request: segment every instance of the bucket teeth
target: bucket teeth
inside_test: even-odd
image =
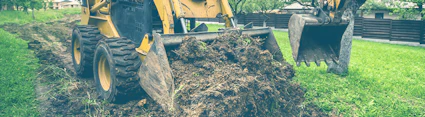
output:
[[[308,61],[306,56],[304,54],[303,58],[303,62],[304,61],[307,67],[310,67],[310,61]]]
[[[329,60],[325,60],[325,63],[328,65],[332,63],[333,62]]]
[[[310,62],[305,61],[306,66],[309,67],[310,67]]]
[[[314,54],[315,60],[315,62],[317,66],[320,66],[320,58],[315,55]],[[319,55],[320,55],[320,54],[319,53]]]

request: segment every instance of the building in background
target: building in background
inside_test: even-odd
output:
[[[76,1],[72,1],[70,2],[66,2],[62,4],[62,8],[77,8],[81,7],[80,3]]]
[[[287,14],[295,14],[293,13],[300,14],[306,14],[310,12],[312,10],[310,9],[314,9],[311,7],[307,7],[300,4],[296,2],[294,3],[293,3],[287,6],[282,9],[282,13]]]
[[[360,17],[366,18],[383,19],[400,19],[400,15],[395,13],[392,13],[394,9],[398,8],[405,9],[409,9],[413,8],[415,9],[419,9],[415,3],[411,2],[401,2],[398,0],[393,0],[390,2],[385,2],[385,0],[375,0],[377,1],[372,1],[376,3],[376,4],[380,4],[379,7],[372,7],[372,9],[365,9],[361,7],[357,15]],[[421,19],[421,15],[419,12],[418,14],[414,16],[410,19],[420,20]],[[425,4],[422,6],[425,7]]]
[[[54,0],[48,0],[47,4],[51,4],[50,5],[46,5],[51,9],[56,9],[71,8],[77,8],[81,7],[80,2],[76,1],[70,1]]]

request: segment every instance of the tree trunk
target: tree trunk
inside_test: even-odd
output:
[[[24,7],[23,10],[26,14],[29,14],[28,9],[28,7]]]
[[[424,14],[422,13],[423,9],[423,4],[422,3],[418,3],[418,9],[421,15],[421,19],[425,18],[424,17]]]
[[[32,17],[35,22],[34,8],[32,8]]]
[[[342,38],[341,42],[341,46],[339,59],[338,63],[332,63],[328,64],[328,72],[340,75],[347,75],[349,71],[348,72],[350,59],[352,45],[352,41],[354,28],[354,20],[355,18],[353,13],[354,11],[349,9],[345,11],[345,15],[350,18],[350,22]]]
[[[11,4],[7,5],[7,10],[14,10],[13,5],[9,5]]]
[[[236,17],[235,15],[233,19],[236,26],[238,25],[238,15],[236,15]]]
[[[263,23],[263,27],[267,27],[267,21],[269,18],[266,13],[263,13],[264,18]]]

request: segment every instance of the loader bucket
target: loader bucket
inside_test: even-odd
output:
[[[174,81],[169,63],[168,62],[167,54],[163,42],[162,44],[162,39],[159,34],[154,34],[154,38],[155,40],[149,52],[143,62],[138,72],[140,79],[139,83],[148,95],[161,105],[161,106],[166,112],[174,108],[173,94],[174,88]]]
[[[139,70],[138,75],[140,78],[140,84],[150,97],[152,97],[157,103],[161,105],[164,110],[168,112],[172,112],[176,107],[174,100],[174,81],[172,72],[170,66],[168,62],[168,58],[166,52],[166,48],[170,47],[171,48],[182,43],[183,39],[189,37],[194,37],[198,40],[203,41],[212,41],[228,31],[234,31],[243,34],[249,35],[255,38],[257,37],[266,39],[263,48],[268,50],[274,55],[274,59],[279,60],[284,60],[282,54],[274,36],[270,28],[264,28],[262,29],[234,30],[228,30],[221,32],[198,32],[182,34],[166,34],[162,35],[156,34],[153,35],[154,40],[155,40],[149,52],[143,62]]]
[[[289,25],[289,36],[290,42],[292,49],[294,59],[299,67],[303,61],[308,66],[310,66],[310,62],[315,62],[319,66],[322,61],[327,63],[332,62],[336,62],[339,60],[339,56],[342,37],[348,25],[348,22],[341,23],[335,24],[328,24],[322,23],[323,21],[319,18],[309,14],[295,14],[290,18]]]

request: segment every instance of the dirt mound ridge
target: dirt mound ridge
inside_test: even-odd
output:
[[[284,61],[279,61],[275,60],[270,52],[261,48],[265,39],[253,38],[246,35],[239,35],[234,33],[224,34],[224,35],[210,43],[198,41],[194,38],[187,38],[179,48],[169,55],[171,66],[173,70],[177,92],[175,97],[182,110],[181,116],[283,116],[281,115],[290,116],[310,115],[315,112],[304,110],[302,105],[304,92],[298,84],[291,83],[291,80],[294,76],[294,71],[291,65]]]

